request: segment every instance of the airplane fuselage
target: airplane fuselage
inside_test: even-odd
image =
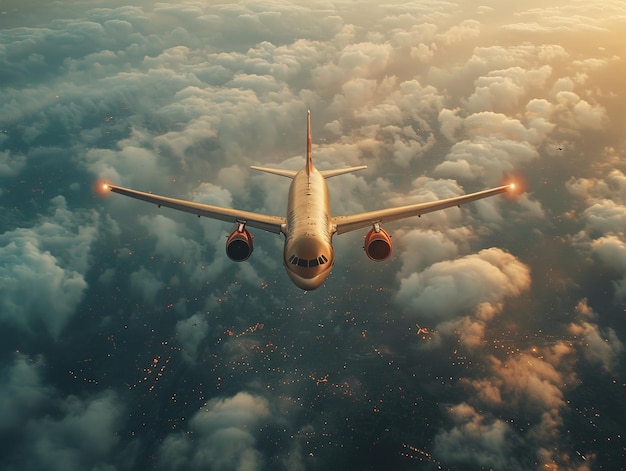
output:
[[[305,168],[298,172],[292,180],[289,191],[287,214],[287,221],[283,231],[285,236],[283,258],[288,277],[299,287],[305,290],[311,290],[320,286],[326,279],[330,273],[334,259],[334,254],[332,243],[333,227],[331,221],[330,208],[327,184],[324,177],[312,166],[309,170]]]

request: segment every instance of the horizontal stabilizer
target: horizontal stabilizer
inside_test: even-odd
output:
[[[325,178],[330,178],[335,176],[353,172],[365,169],[368,167],[366,166],[358,166],[356,167],[352,167],[339,169],[329,170],[322,170],[320,171],[321,175]]]
[[[297,173],[297,171],[293,170],[282,169],[270,168],[255,166],[250,166],[252,169],[268,173],[286,177],[291,178],[293,179]]]

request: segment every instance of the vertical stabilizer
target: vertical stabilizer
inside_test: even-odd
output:
[[[311,174],[313,170],[312,157],[312,143],[311,128],[310,113],[310,109],[307,112],[307,148],[306,165],[306,169],[307,175]]]

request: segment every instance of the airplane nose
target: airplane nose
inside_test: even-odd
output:
[[[330,270],[324,272],[312,278],[305,278],[289,270],[286,270],[290,278],[295,285],[304,290],[309,291],[319,288],[323,284],[327,277],[330,272]]]

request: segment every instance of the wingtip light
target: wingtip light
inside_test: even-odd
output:
[[[103,196],[107,195],[111,192],[111,188],[108,182],[100,180],[100,181],[95,182],[93,186],[93,190],[95,194]]]
[[[515,190],[516,188],[516,184],[514,183],[510,183],[509,185],[509,189],[511,190]]]

